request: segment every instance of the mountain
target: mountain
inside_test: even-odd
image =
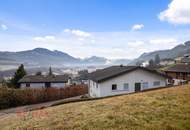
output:
[[[11,65],[12,66],[17,66],[20,64],[24,64],[25,66],[32,67],[39,67],[37,66],[44,67],[53,66],[58,67],[62,67],[65,65],[88,65],[107,65],[108,61],[110,64],[114,64],[116,61],[117,60],[110,60],[103,57],[91,56],[93,57],[86,58],[84,59],[76,58],[66,53],[56,50],[52,51],[44,48],[36,48],[32,50],[31,50],[16,52],[0,52],[0,66],[5,65],[6,67]],[[127,63],[130,61],[128,60],[127,59],[125,63]],[[119,61],[118,64],[120,64]]]
[[[147,61],[154,58],[156,54],[160,54],[159,55],[161,59],[168,58],[174,58],[182,56],[185,54],[190,53],[190,41],[188,41],[183,44],[181,44],[171,49],[165,50],[160,50],[152,52],[142,54],[141,56],[136,59],[132,61],[127,59],[107,59],[103,57],[91,56],[93,57],[86,58],[84,59],[76,58],[64,52],[63,52],[56,50],[52,51],[44,48],[36,48],[32,50],[23,51],[17,52],[0,52],[0,70],[4,70],[2,69],[3,67],[10,68],[14,68],[18,66],[19,64],[23,64],[27,67],[48,67],[50,66],[59,67],[75,65],[79,66],[82,65],[115,65],[122,64],[126,65],[130,63],[131,64],[136,64],[136,62],[143,61]]]
[[[14,62],[14,63],[18,63],[18,64],[22,63],[29,66],[38,66],[55,65],[60,65],[70,63],[74,63],[79,62],[77,61],[81,59],[78,59],[71,56],[66,53],[55,50],[56,51],[51,51],[47,49],[41,48],[36,48],[36,49],[24,51],[16,52],[0,52],[0,60],[3,59],[9,61],[6,63],[10,64]]]
[[[157,55],[159,55],[161,59],[169,58],[174,59],[174,58],[183,56],[188,53],[190,53],[190,41],[188,41],[183,44],[178,45],[175,47],[171,49],[164,50],[160,50],[147,53],[144,53],[139,57],[131,62],[130,64],[135,64],[136,62],[140,62],[147,61],[151,59],[154,59],[155,55],[159,54]]]
[[[106,63],[107,61],[107,59],[103,57],[91,56],[93,57],[85,58],[83,61],[83,63],[86,64],[97,64],[102,65]]]

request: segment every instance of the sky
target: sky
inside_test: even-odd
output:
[[[0,0],[0,51],[17,51],[30,50],[38,47],[45,48],[52,50],[57,50],[65,52],[75,57],[82,58],[89,57],[94,55],[113,59],[122,58],[131,59],[136,58],[145,52],[149,52],[157,50],[169,49],[190,39],[190,0],[26,0]]]

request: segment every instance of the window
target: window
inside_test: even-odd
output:
[[[124,87],[123,85],[124,88],[123,89],[127,91],[129,90],[129,84],[128,83],[124,83]]]
[[[156,81],[152,84],[155,86],[159,86],[160,85],[160,81]]]
[[[176,78],[178,79],[180,77],[180,73],[176,73]]]
[[[117,84],[112,84],[112,90],[117,90]]]
[[[148,89],[148,82],[143,82],[142,85],[143,90],[144,89]]]
[[[30,87],[30,83],[26,83],[26,87]]]

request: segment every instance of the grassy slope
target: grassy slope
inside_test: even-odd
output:
[[[134,94],[114,97],[93,101],[82,102],[66,104],[48,108],[41,110],[34,111],[26,115],[25,114],[25,118],[16,114],[12,114],[6,117],[0,119],[0,129],[4,130],[11,129],[16,129],[20,130],[28,128],[27,130],[40,129],[48,130],[59,129],[87,129],[94,130],[106,129],[110,130],[114,129],[116,130],[120,129],[139,130],[179,130],[190,130],[190,85],[188,86],[176,87]]]

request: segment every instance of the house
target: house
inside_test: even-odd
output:
[[[162,66],[165,66],[175,64],[175,61],[174,60],[169,58],[164,58],[166,59],[162,59],[159,64]]]
[[[89,93],[91,97],[103,97],[112,95],[116,95],[130,93],[137,92],[143,90],[155,88],[163,87],[167,85],[167,80],[169,77],[164,74],[157,72],[158,71],[148,69],[143,67],[135,66],[125,66],[121,65],[119,66],[114,66],[110,67],[90,73],[89,80]]]
[[[88,70],[80,70],[82,71],[78,71],[78,76],[77,76],[74,78],[73,78],[72,82],[75,84],[88,84],[88,77],[89,75]]]
[[[188,54],[184,55],[185,56],[181,59],[181,63],[186,64],[190,64],[190,54]]]
[[[28,88],[26,87],[35,88],[42,88],[55,87],[60,88],[65,86],[69,84],[70,83],[70,79],[68,75],[49,75],[51,76],[47,75],[48,76],[40,75],[28,75],[26,76],[25,76],[19,81],[21,89],[22,88]]]
[[[165,70],[164,70],[167,75],[173,78],[174,82],[174,85],[178,85],[184,82],[189,82],[190,80],[190,64],[177,64],[175,65],[170,67]]]
[[[175,59],[175,63],[178,64],[190,64],[190,54],[186,54],[182,57],[179,57]]]

